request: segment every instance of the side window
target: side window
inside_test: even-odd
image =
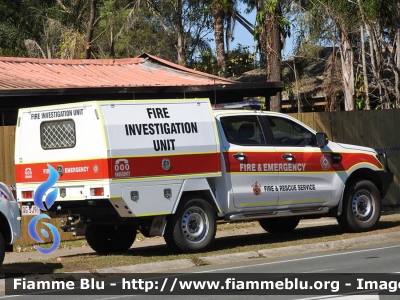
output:
[[[275,140],[275,144],[279,146],[307,146],[305,145],[315,146],[316,142],[315,135],[307,129],[297,123],[287,119],[279,117],[271,116],[267,116],[267,120],[272,133]]]
[[[232,144],[249,146],[266,145],[265,140],[258,118],[254,114],[249,116],[231,116],[221,117],[220,120],[226,137],[228,141]]]

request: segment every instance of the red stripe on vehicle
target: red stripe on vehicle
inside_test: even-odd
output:
[[[172,156],[164,155],[166,156],[141,157],[125,158],[129,163],[124,163],[124,158],[112,159],[112,164],[113,168],[112,173],[112,178],[141,177],[164,176],[204,173],[213,173],[220,172],[220,153],[205,153],[203,154],[188,154]],[[163,162],[164,158],[169,160],[170,169],[163,169]],[[126,170],[128,166],[129,170]]]
[[[61,162],[52,162],[50,165],[56,169],[62,166],[63,174],[58,181],[83,181],[114,178],[148,177],[179,175],[202,173],[215,173],[221,171],[220,164],[220,153],[205,153],[203,154],[197,154],[169,156],[137,157],[102,159]],[[16,165],[16,179],[17,183],[39,182],[45,182],[48,178],[47,168],[47,163],[34,163],[30,164]],[[169,159],[170,169],[164,169],[163,167],[163,159]]]
[[[331,153],[313,152],[292,152],[288,151],[280,152],[250,152],[242,151],[247,157],[243,160],[239,160],[233,157],[233,155],[239,153],[235,151],[230,152],[224,152],[226,167],[227,172],[307,172],[322,172],[345,171],[360,163],[369,163],[380,169],[383,167],[375,156],[363,153],[346,153],[342,154],[342,161],[338,164],[333,164],[331,156]],[[294,156],[294,160],[290,162],[281,157],[289,152]]]
[[[80,180],[80,181],[93,180],[108,178],[108,166],[107,159],[95,159],[93,160],[85,160],[62,162],[51,162],[50,164],[53,168],[62,170],[62,174],[59,178],[59,181],[63,181]],[[33,163],[31,164],[18,164],[15,166],[16,170],[16,179],[17,183],[38,182],[43,182],[47,180],[49,175],[47,163]]]
[[[348,170],[357,164],[364,163],[369,163],[375,166],[379,169],[382,169],[382,166],[378,159],[373,155],[371,155],[363,153],[343,153],[342,156],[342,160],[341,164],[334,165],[334,170],[337,171],[346,171]]]

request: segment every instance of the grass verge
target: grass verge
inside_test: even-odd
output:
[[[41,261],[23,262],[3,265],[0,269],[0,272],[15,273],[27,273],[31,274],[42,273],[61,273],[82,270],[87,270],[93,272],[98,269],[121,266],[141,264],[145,263],[179,259],[189,259],[197,265],[205,265],[200,257],[215,255],[253,251],[312,243],[333,241],[351,238],[392,232],[396,232],[400,230],[400,217],[392,217],[381,221],[376,230],[364,233],[343,233],[337,225],[318,226],[298,229],[289,234],[273,235],[266,233],[252,233],[250,224],[255,222],[233,224],[224,224],[225,227],[219,227],[219,230],[229,230],[249,227],[248,234],[242,235],[229,236],[217,239],[210,251],[201,253],[191,254],[175,254],[168,249],[165,245],[134,248],[122,254],[106,255],[98,255],[94,253],[64,257],[59,260],[57,258]],[[228,225],[235,226],[230,228]]]

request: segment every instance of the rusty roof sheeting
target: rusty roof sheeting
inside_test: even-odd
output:
[[[4,57],[0,57],[0,90],[46,89],[79,88],[110,87],[133,87],[192,86],[220,84],[238,84],[238,82],[204,73],[180,66],[148,54],[143,54],[137,58],[123,59],[76,60],[48,59]]]

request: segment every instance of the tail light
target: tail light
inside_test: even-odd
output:
[[[25,199],[32,199],[33,197],[33,191],[31,190],[27,191],[22,191],[22,198]]]
[[[104,196],[104,189],[103,187],[99,187],[97,188],[91,188],[90,190],[91,196]]]

